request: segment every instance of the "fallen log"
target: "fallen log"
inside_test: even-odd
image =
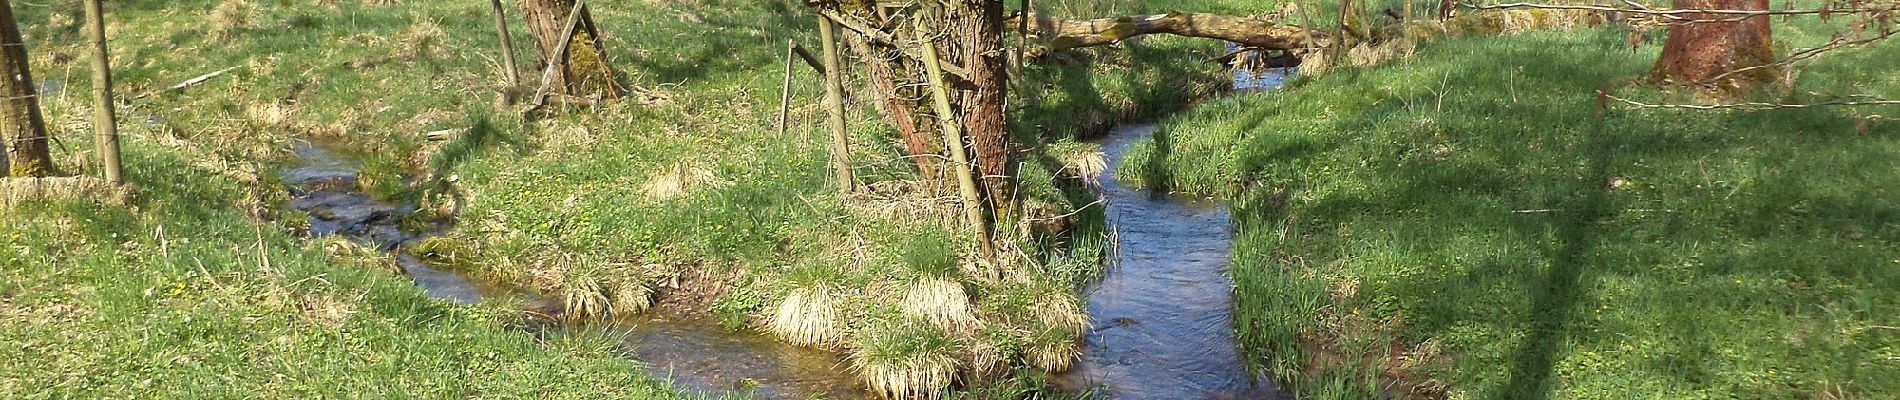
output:
[[[1203,13],[1172,12],[1161,14],[1082,20],[1067,20],[1031,13],[1031,32],[1041,38],[1043,53],[1078,48],[1111,45],[1142,35],[1164,34],[1215,39],[1233,42],[1248,50],[1275,50],[1287,52],[1272,61],[1275,66],[1301,65],[1304,73],[1319,73],[1331,67],[1330,52],[1343,50],[1344,60],[1354,66],[1372,65],[1406,52],[1417,43],[1446,37],[1503,34],[1532,30],[1603,24],[1622,20],[1613,15],[1590,10],[1545,10],[1540,9],[1473,13],[1444,20],[1422,20],[1352,29],[1367,32],[1364,38],[1338,38],[1326,31],[1246,17]]]
[[[1109,45],[1141,35],[1162,33],[1193,37],[1217,39],[1238,43],[1246,47],[1277,50],[1314,49],[1328,46],[1333,42],[1329,33],[1289,24],[1283,24],[1246,17],[1204,13],[1171,12],[1166,14],[1144,15],[1084,20],[1064,20],[1031,13],[1032,31],[1044,37],[1046,51],[1056,51],[1076,48]]]

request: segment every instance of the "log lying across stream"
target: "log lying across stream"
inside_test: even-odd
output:
[[[1512,33],[1540,29],[1551,29],[1600,24],[1623,20],[1616,15],[1589,10],[1526,9],[1472,13],[1442,20],[1416,20],[1406,23],[1394,22],[1380,26],[1351,28],[1355,32],[1365,32],[1365,38],[1346,37],[1342,40],[1329,31],[1241,16],[1184,12],[1079,20],[1067,20],[1039,14],[1029,14],[1031,33],[1041,38],[1045,52],[1115,44],[1141,35],[1164,34],[1215,39],[1238,43],[1243,47],[1268,50],[1289,51],[1296,57],[1307,59],[1322,58],[1313,56],[1343,48],[1353,65],[1367,65],[1389,58],[1375,55],[1391,53],[1390,47],[1410,46],[1419,42],[1447,37]]]
[[[1331,34],[1295,25],[1283,24],[1246,17],[1201,13],[1170,12],[1161,14],[1082,20],[1064,20],[1037,14],[1030,14],[1032,30],[1047,38],[1045,45],[1050,51],[1115,44],[1132,37],[1149,34],[1164,33],[1184,36],[1217,39],[1238,43],[1244,46],[1275,50],[1287,50],[1325,47],[1331,43]]]

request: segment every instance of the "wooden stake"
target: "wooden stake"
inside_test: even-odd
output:
[[[570,12],[562,40],[557,46],[551,57],[547,61],[547,65],[544,71],[539,88],[534,97],[533,102],[527,112],[531,114],[546,104],[549,88],[548,84],[552,79],[554,73],[566,63],[566,52],[569,44],[572,40],[578,25],[580,13],[585,4],[585,0],[578,0]]]
[[[505,100],[512,102],[515,92],[519,87],[519,70],[514,55],[511,36],[507,27],[503,6],[500,0],[491,0],[491,5],[503,55],[506,77],[509,87],[504,92]]]
[[[788,127],[788,120],[791,97],[791,91],[794,51],[796,47],[794,40],[788,39],[785,63],[783,71],[784,75],[782,83],[781,102],[781,107],[777,121],[778,135],[782,137],[786,134]]]
[[[87,21],[86,29],[93,46],[93,86],[95,95],[93,124],[96,136],[95,145],[103,167],[106,180],[114,185],[123,183],[121,161],[113,99],[110,66],[103,23],[103,13],[101,0],[85,0],[84,5]]]
[[[951,153],[952,174],[956,176],[965,211],[967,221],[975,232],[981,254],[985,257],[993,256],[994,250],[989,228],[978,189],[974,180],[971,161],[965,148],[965,141],[950,101],[942,70],[934,44],[927,40],[930,36],[921,17],[916,22],[916,37],[924,38],[920,44],[937,119],[944,134],[945,145]]]
[[[840,55],[837,43],[834,24],[830,19],[820,18],[819,22],[826,77],[826,106],[832,135],[831,152],[831,162],[842,192],[850,193],[855,191],[855,180],[848,151],[847,130],[843,100],[843,87]]]

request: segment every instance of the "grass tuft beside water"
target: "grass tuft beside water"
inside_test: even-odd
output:
[[[1685,111],[1612,109],[1597,118],[1595,88],[1648,70],[1661,43],[1630,49],[1626,30],[1584,30],[1436,41],[1420,47],[1416,56],[1377,67],[1299,79],[1281,90],[1217,100],[1165,121],[1152,140],[1131,153],[1119,172],[1147,186],[1231,198],[1237,232],[1234,266],[1237,329],[1256,365],[1304,397],[1349,399],[1373,396],[1475,398],[1888,398],[1900,396],[1900,319],[1900,215],[1892,188],[1900,187],[1900,124],[1895,106],[1763,111]],[[1801,64],[1792,90],[1756,96],[1809,101],[1818,93],[1900,94],[1900,74],[1887,67],[1900,42],[1889,41]],[[1821,44],[1836,26],[1775,20],[1782,48]],[[1635,86],[1620,95],[1671,102],[1706,101],[1691,96]]]

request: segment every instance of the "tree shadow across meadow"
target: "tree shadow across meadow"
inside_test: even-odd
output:
[[[1426,48],[1410,65],[1343,72],[1251,98],[1220,102],[1165,124],[1134,173],[1176,184],[1179,190],[1214,194],[1236,189],[1238,313],[1269,317],[1246,318],[1239,328],[1260,361],[1312,371],[1320,364],[1358,360],[1338,352],[1413,362],[1358,367],[1385,382],[1362,390],[1403,397],[1428,378],[1479,398],[1542,399],[1588,393],[1609,397],[1652,396],[1656,393],[1793,397],[1822,390],[1865,394],[1894,393],[1900,386],[1853,377],[1900,371],[1871,354],[1900,340],[1888,331],[1844,338],[1827,332],[1859,329],[1900,308],[1890,290],[1900,277],[1889,265],[1900,225],[1890,188],[1900,183],[1890,160],[1900,155],[1900,128],[1887,124],[1857,130],[1852,111],[1698,112],[1612,110],[1602,120],[1595,117],[1593,88],[1616,77],[1640,74],[1652,56],[1610,52],[1615,33],[1591,35],[1534,34],[1508,40],[1454,40]],[[1231,179],[1198,177],[1216,169],[1234,169]],[[1291,296],[1331,299],[1315,304],[1286,300]],[[1311,341],[1303,352],[1289,340]]]

